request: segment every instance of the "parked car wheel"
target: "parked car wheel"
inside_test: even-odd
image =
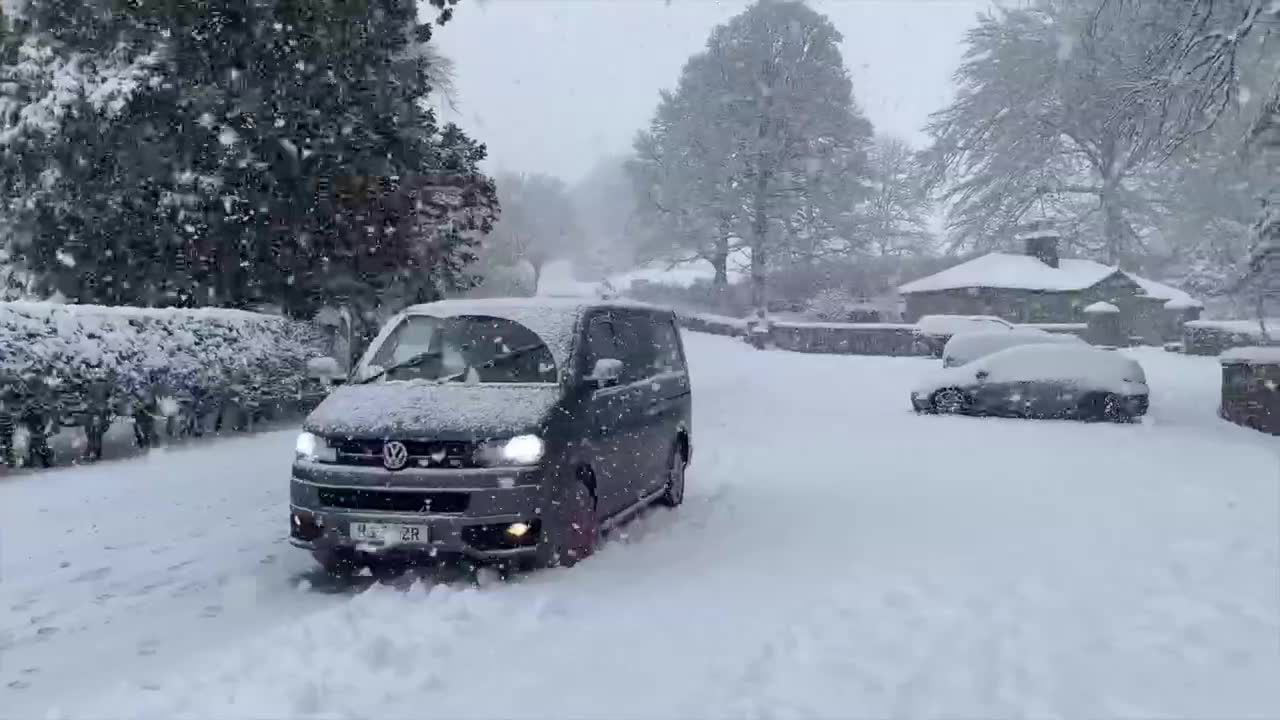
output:
[[[682,504],[684,496],[686,463],[680,444],[676,443],[672,448],[667,469],[667,479],[665,492],[659,499],[660,503],[668,507],[677,507]]]
[[[581,473],[568,483],[556,501],[552,512],[544,523],[546,536],[539,548],[536,564],[542,567],[570,567],[594,553],[600,537],[600,528],[595,498],[587,484],[585,475]]]
[[[931,402],[934,411],[940,414],[960,414],[969,410],[972,404],[972,399],[962,390],[958,388],[945,388],[936,392],[933,396]]]
[[[1097,393],[1085,397],[1083,416],[1087,419],[1119,423],[1131,422],[1133,417],[1122,397],[1111,393]]]

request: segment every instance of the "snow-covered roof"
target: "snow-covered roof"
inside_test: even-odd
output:
[[[1118,268],[1086,259],[1062,258],[1056,268],[1030,255],[1009,253],[990,253],[934,274],[902,285],[898,290],[903,294],[942,291],[978,287],[1063,292],[1084,290],[1117,273],[1127,276],[1137,284],[1152,298],[1183,303],[1185,307],[1201,307],[1200,302],[1179,289],[1123,271]]]
[[[1127,272],[1125,274],[1145,290],[1148,296],[1156,299],[1165,300],[1165,307],[1169,309],[1183,309],[1203,307],[1203,303],[1184,291],[1174,287]]]
[[[934,274],[899,286],[899,292],[905,294],[977,287],[1054,291],[1072,291],[1085,289],[1116,273],[1117,269],[1089,260],[1065,258],[1060,260],[1059,267],[1055,268],[1032,256],[1008,253],[990,253]]]
[[[1112,314],[1121,312],[1116,305],[1103,301],[1099,301],[1091,304],[1083,308],[1083,312],[1091,314]]]

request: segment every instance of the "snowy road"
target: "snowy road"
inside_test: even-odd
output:
[[[228,440],[142,458],[0,481],[0,715],[10,717],[262,717],[351,716],[473,718],[838,717],[1280,717],[1280,441],[1224,424],[1214,417],[1217,371],[1214,361],[1138,351],[1154,390],[1152,416],[1135,426],[918,417],[907,411],[907,390],[931,361],[760,353],[728,339],[693,335],[688,339],[695,377],[696,449],[684,508],[648,513],[583,565],[476,588],[468,584],[314,588],[308,558],[284,544],[291,432]]]

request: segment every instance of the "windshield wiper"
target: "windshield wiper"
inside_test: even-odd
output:
[[[444,384],[462,379],[473,370],[488,369],[499,363],[514,359],[524,354],[544,347],[543,343],[539,342],[513,349],[495,356],[474,368],[470,367],[452,375],[436,380],[436,384]]]
[[[360,380],[355,384],[366,384],[383,377],[392,372],[417,365],[430,358],[441,356],[441,351],[437,350],[429,350],[413,355],[406,359],[382,369],[366,378]]]

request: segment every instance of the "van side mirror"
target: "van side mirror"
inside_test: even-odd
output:
[[[318,380],[327,385],[341,385],[347,380],[337,360],[331,357],[316,357],[309,360],[306,365],[307,376],[311,379]]]
[[[610,358],[602,358],[597,361],[591,372],[585,379],[590,384],[598,388],[610,387],[618,384],[622,375],[623,367],[623,361]]]

